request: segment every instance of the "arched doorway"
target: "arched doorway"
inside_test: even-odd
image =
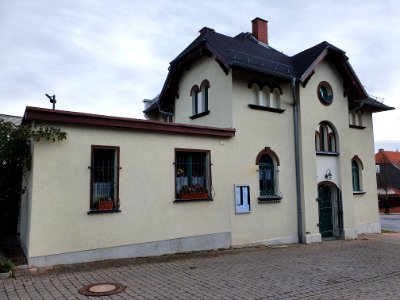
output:
[[[334,183],[330,182],[324,182],[319,184],[318,189],[319,223],[319,229],[322,238],[339,238],[342,236],[343,226],[343,215],[341,193],[339,189]]]

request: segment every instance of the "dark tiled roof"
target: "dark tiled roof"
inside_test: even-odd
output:
[[[292,55],[292,60],[297,72],[299,78],[317,59],[325,50],[331,50],[340,54],[344,55],[346,53],[340,49],[325,41],[323,42],[303,51],[293,56]]]
[[[150,105],[144,110],[145,113],[149,111],[152,111],[159,107],[159,98],[160,94],[157,95],[157,96],[150,100],[151,99],[146,99],[144,100],[150,101]]]
[[[391,107],[384,104],[370,97],[367,99],[363,100],[363,106],[369,109],[374,112],[377,112],[391,110],[396,109],[393,107]]]
[[[20,125],[22,121],[22,117],[9,115],[1,114],[0,115],[0,120],[2,120],[6,122],[10,122],[17,126],[19,126]]]
[[[181,62],[186,57],[203,46],[206,46],[218,59],[229,67],[236,66],[252,70],[257,70],[261,72],[289,78],[297,76],[294,66],[290,57],[268,46],[260,45],[256,39],[249,33],[242,33],[233,38],[216,32],[208,28],[203,28],[200,35],[170,63],[171,67]]]
[[[160,98],[144,111],[146,113],[156,109],[159,103],[163,104],[172,100],[178,94],[176,83],[181,75],[185,66],[190,64],[204,55],[213,55],[226,73],[231,67],[237,67],[262,73],[285,79],[297,78],[301,81],[306,81],[316,64],[328,54],[328,53],[337,60],[337,69],[342,75],[344,80],[351,88],[349,91],[349,99],[364,99],[368,96],[350,65],[344,51],[336,47],[325,41],[290,57],[265,44],[262,44],[249,33],[241,33],[234,37],[230,37],[216,32],[212,29],[205,27],[200,30],[200,35],[173,60],[170,63],[169,72],[161,92]],[[368,99],[363,103],[373,111],[380,111],[393,109],[372,99]]]

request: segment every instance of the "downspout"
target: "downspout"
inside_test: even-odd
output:
[[[351,114],[353,112],[355,112],[363,107],[364,103],[364,102],[362,99],[360,105],[350,110]]]
[[[303,215],[302,209],[301,192],[300,185],[301,187],[300,172],[300,155],[299,148],[300,150],[299,137],[299,127],[298,108],[298,104],[296,94],[296,82],[298,79],[294,77],[291,82],[293,97],[293,109],[294,131],[294,137],[295,163],[296,185],[297,207],[298,234],[298,240],[299,244],[303,244],[303,222],[302,213]]]
[[[162,110],[161,109],[160,103],[158,103],[158,108],[159,112],[163,115],[172,116],[173,118],[174,114],[172,113],[166,112]]]

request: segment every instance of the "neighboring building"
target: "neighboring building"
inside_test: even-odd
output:
[[[259,243],[270,244],[319,242],[324,238],[355,239],[359,233],[380,233],[374,158],[372,113],[392,109],[368,96],[343,51],[325,41],[290,58],[268,45],[267,21],[257,18],[253,22],[253,32],[240,34],[232,38],[203,27],[198,38],[171,62],[167,78],[159,96],[146,101],[145,113],[149,121],[27,107],[23,122],[39,122],[56,126],[68,133],[67,141],[53,144],[42,141],[33,145],[33,167],[28,179],[29,189],[22,203],[21,241],[30,265],[44,265],[124,257],[145,256],[186,251],[223,248]]]
[[[9,115],[4,114],[0,114],[0,120],[7,122],[10,122],[17,126],[21,125],[22,117]]]
[[[378,192],[379,206],[381,208],[385,208],[385,202],[386,196],[388,200],[387,205],[391,208],[400,206],[400,152],[396,151],[384,151],[384,149],[379,149],[379,152],[375,154],[376,171]]]

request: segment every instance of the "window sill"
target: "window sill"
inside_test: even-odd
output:
[[[193,198],[194,199],[176,199],[172,202],[176,203],[193,202],[206,202],[213,201],[213,198],[201,198],[197,199]]]
[[[362,129],[360,130],[367,128],[364,126],[354,125],[350,124],[349,127],[349,128],[358,129]]]
[[[282,196],[259,196],[258,198],[258,202],[259,204],[270,203],[280,203],[282,198]]]
[[[328,152],[322,151],[318,151],[317,150],[316,155],[329,156],[339,156],[339,153],[337,152]]]
[[[120,209],[116,209],[104,210],[96,210],[94,209],[87,212],[88,215],[93,214],[103,214],[116,213],[120,213],[121,211]]]
[[[190,116],[189,118],[193,120],[194,119],[204,116],[209,114],[211,112],[208,110],[203,112]]]
[[[286,110],[275,108],[264,106],[256,105],[252,104],[248,104],[249,108],[257,110],[261,110],[266,111],[277,113],[282,113]]]
[[[353,195],[362,195],[367,193],[363,191],[353,191]]]

